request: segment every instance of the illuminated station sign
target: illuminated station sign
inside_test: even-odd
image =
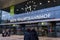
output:
[[[60,6],[55,6],[57,7],[48,8],[35,11],[25,13],[19,14],[14,15],[10,20],[10,22],[23,21],[28,20],[26,21],[31,20],[39,19],[52,18],[60,18]]]

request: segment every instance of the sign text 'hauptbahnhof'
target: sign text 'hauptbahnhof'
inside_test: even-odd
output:
[[[22,21],[29,20],[41,19],[48,18],[60,18],[60,6],[55,6],[57,7],[54,7],[43,9],[35,11],[25,13],[21,14],[14,15],[10,20],[10,22]]]

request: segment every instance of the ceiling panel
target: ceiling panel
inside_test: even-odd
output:
[[[9,7],[9,6],[17,4],[28,0],[0,0],[0,9],[1,7],[4,8]]]

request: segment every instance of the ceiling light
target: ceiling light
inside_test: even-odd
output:
[[[23,10],[24,10],[24,8],[20,8]]]
[[[48,0],[48,3],[50,3],[50,0]]]
[[[42,3],[39,4],[42,5]]]
[[[36,4],[36,2],[33,2],[33,4]]]
[[[18,11],[19,11],[19,9],[15,10]]]

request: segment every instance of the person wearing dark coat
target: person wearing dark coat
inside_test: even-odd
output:
[[[32,29],[31,34],[31,40],[39,40],[38,37],[38,35],[36,31],[34,30],[36,29]]]
[[[31,32],[30,34],[31,30],[29,29],[28,28],[24,34],[24,40],[31,40]]]

